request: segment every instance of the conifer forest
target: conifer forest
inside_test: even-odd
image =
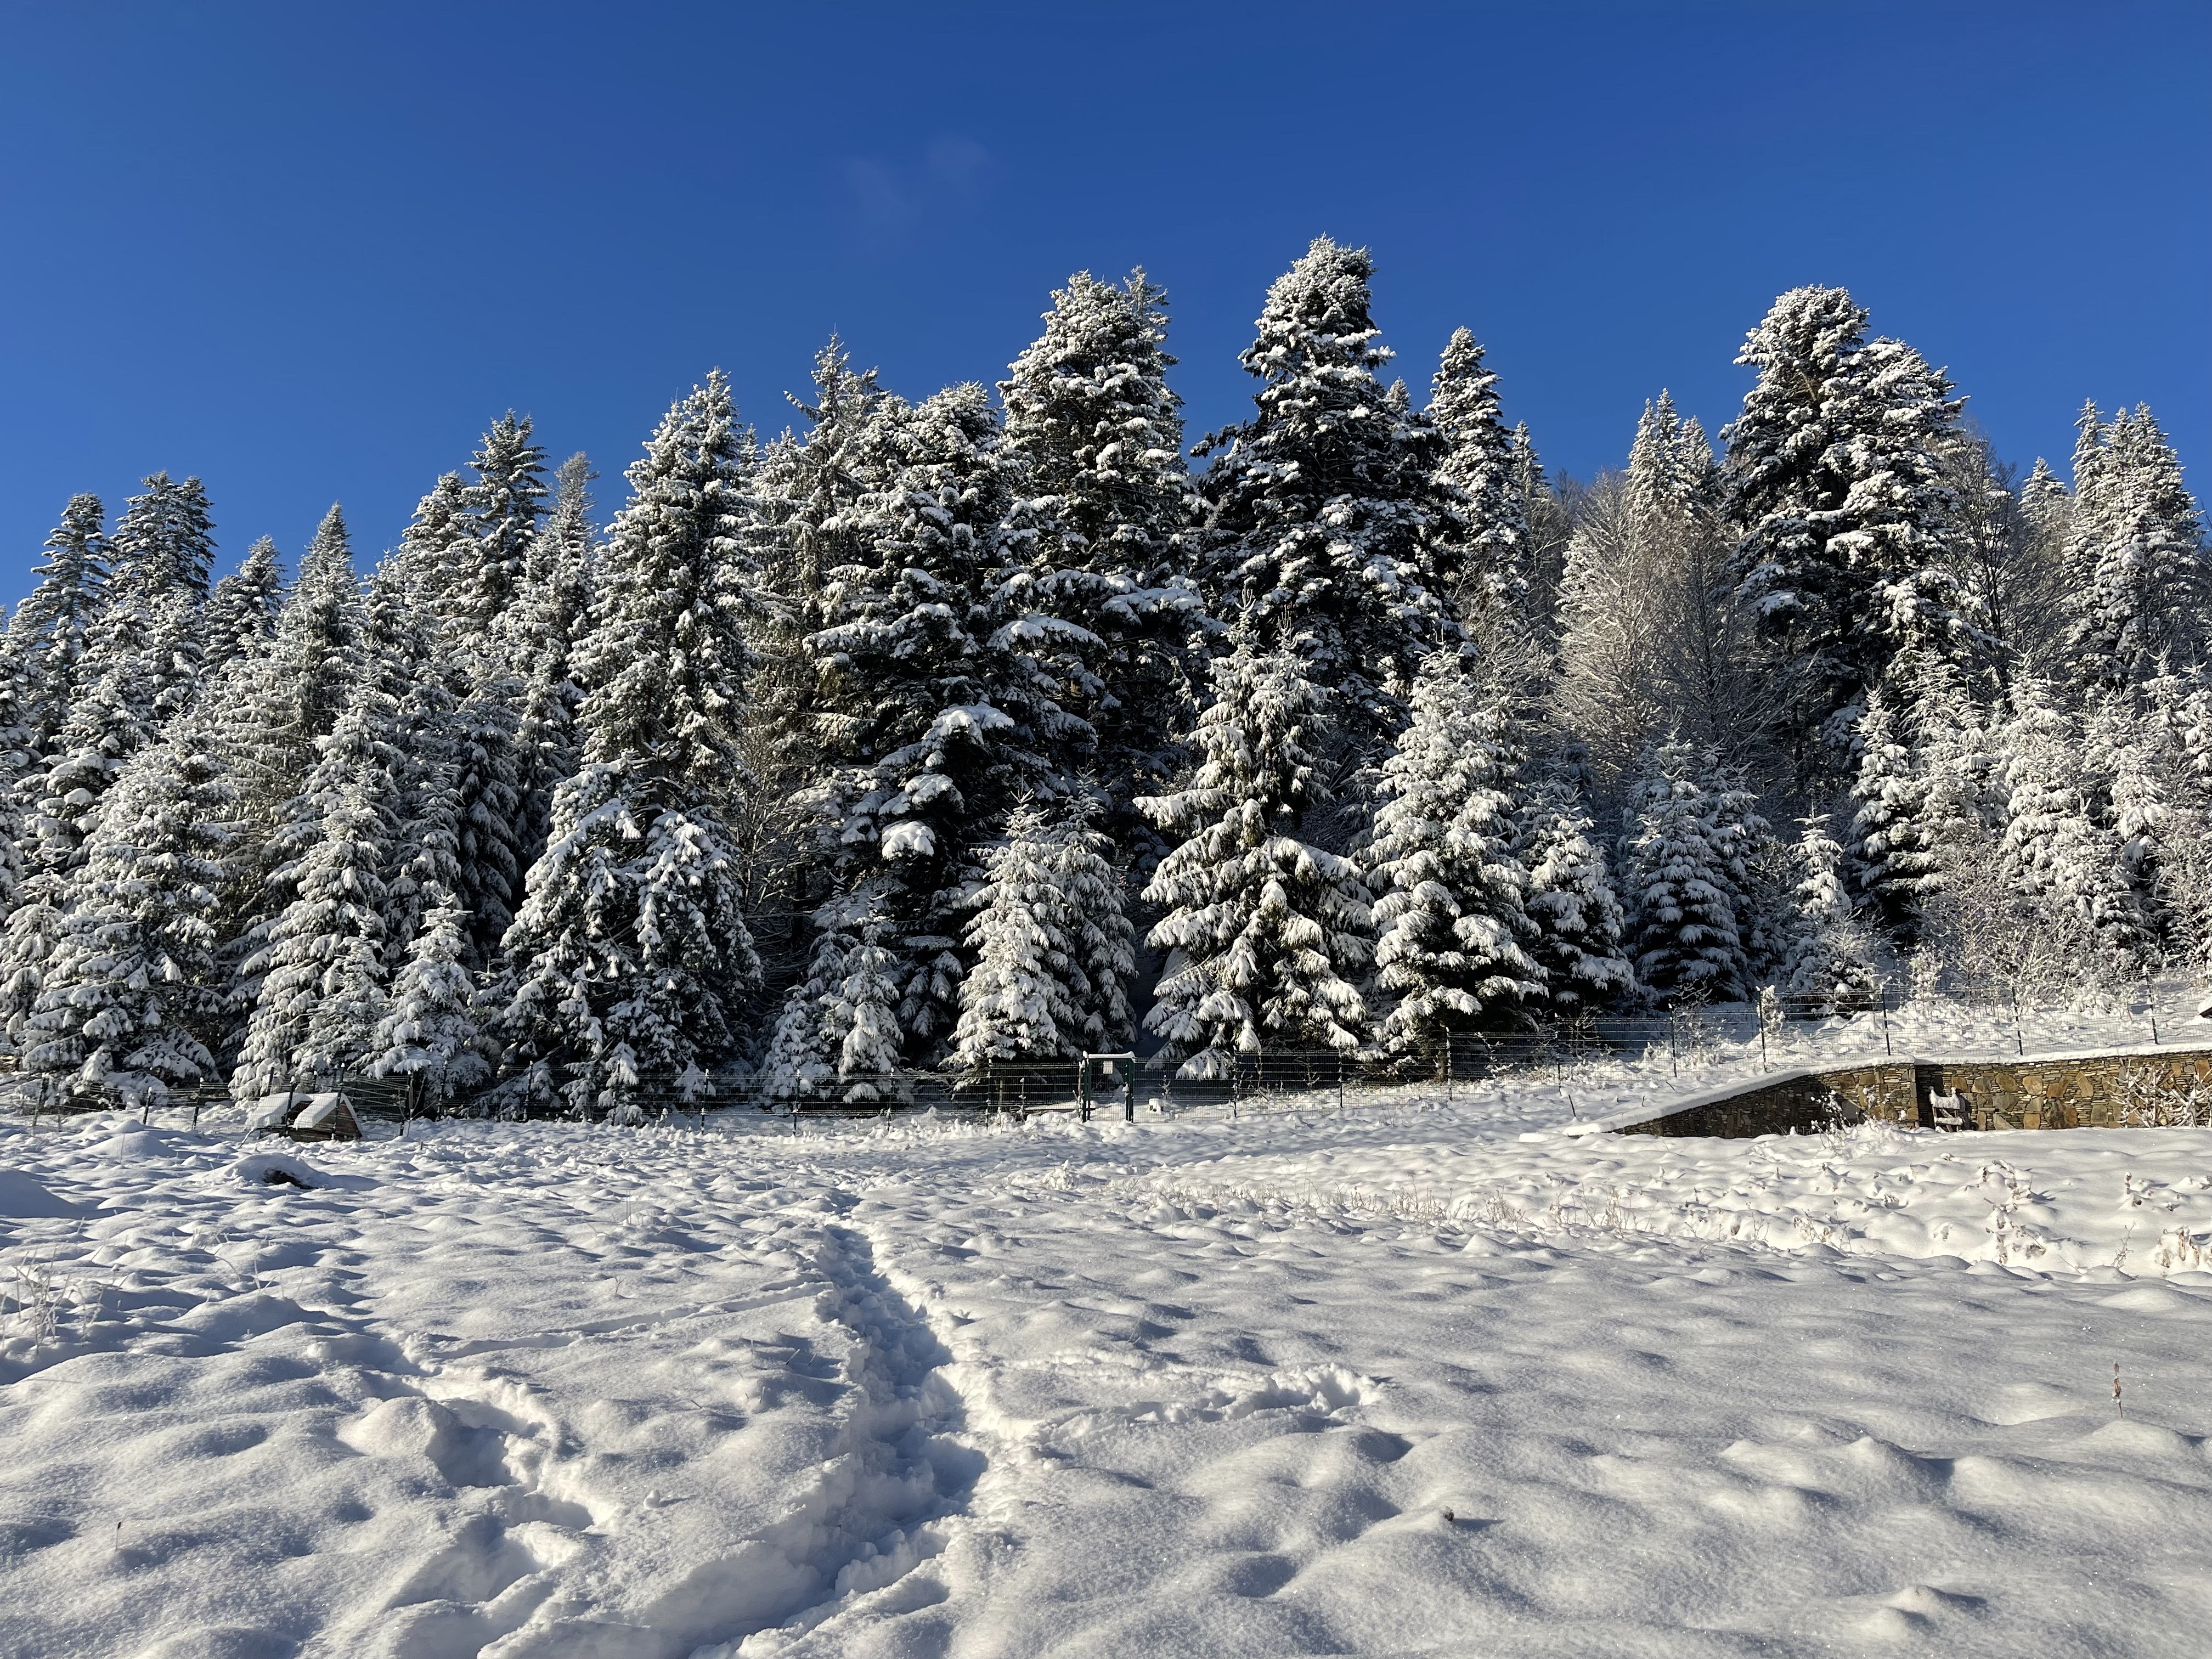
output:
[[[677,398],[617,480],[550,452],[526,416],[500,415],[465,465],[432,481],[392,549],[358,546],[337,504],[304,549],[255,541],[218,581],[218,510],[198,479],[156,471],[119,508],[62,485],[35,586],[9,615],[0,677],[0,1015],[20,1106],[134,1109],[373,1077],[404,1085],[424,1111],[594,1117],[738,1087],[779,1103],[895,1104],[914,1080],[1135,1048],[1182,1078],[1220,1078],[1264,1053],[1314,1052],[1425,1076],[1455,1036],[1765,994],[1844,1011],[1906,984],[1991,1005],[2111,995],[2212,963],[2212,701],[2203,520],[2151,409],[2084,402],[2070,458],[1996,455],[1948,377],[1838,288],[1797,288],[1748,325],[1738,360],[1755,378],[1735,419],[1708,434],[1662,391],[1620,414],[1625,465],[1588,480],[1551,472],[1469,330],[1403,380],[1371,312],[1370,252],[1321,239],[1267,289],[1249,349],[1249,415],[1203,436],[1181,422],[1166,294],[1146,276],[1071,276],[1004,377],[913,396],[832,339],[790,412],[738,411],[719,371]]]

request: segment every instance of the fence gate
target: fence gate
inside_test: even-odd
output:
[[[1117,1092],[1122,1097],[1124,1122],[1134,1121],[1136,1057],[1133,1053],[1085,1053],[1079,1074],[1078,1103],[1079,1121],[1087,1122],[1091,1120],[1095,1104]]]

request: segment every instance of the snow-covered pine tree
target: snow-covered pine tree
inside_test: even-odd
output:
[[[74,899],[43,969],[43,983],[21,1042],[21,1063],[46,1100],[138,1109],[214,1077],[217,1068],[208,1043],[220,1027],[215,922],[231,832],[231,781],[204,720],[190,715],[173,724],[165,738],[132,757],[108,793],[73,886]]]
[[[1743,995],[1753,977],[1741,923],[1747,903],[1735,872],[1741,863],[1723,798],[1734,793],[1712,755],[1677,741],[1649,750],[1630,799],[1631,825],[1625,881],[1632,899],[1631,945],[1638,980],[1665,1002],[1689,996],[1724,1001]]]
[[[1485,365],[1485,349],[1464,326],[1449,337],[1433,380],[1427,416],[1445,441],[1438,474],[1462,498],[1458,591],[1452,596],[1465,617],[1517,629],[1528,626],[1531,592],[1529,532],[1512,433],[1504,425],[1497,387],[1498,374]]]
[[[270,931],[294,895],[279,872],[295,867],[320,819],[320,809],[301,794],[319,763],[320,740],[328,736],[354,696],[364,672],[367,615],[342,510],[334,503],[311,540],[267,648],[240,659],[224,678],[224,695],[206,705],[217,745],[234,776],[239,830],[222,920],[223,957],[234,976],[231,994],[237,1015],[243,1019],[258,1000],[259,972],[246,972],[246,963],[266,960]]]
[[[1540,971],[1547,1002],[1553,1013],[1571,1017],[1598,1013],[1627,998],[1636,989],[1633,968],[1624,951],[1625,915],[1609,874],[1605,856],[1571,779],[1554,768],[1535,770],[1516,809],[1521,823],[1520,858],[1529,873],[1524,910],[1535,931],[1528,951]]]
[[[448,611],[459,630],[463,653],[489,644],[501,615],[514,600],[526,580],[529,554],[544,506],[544,450],[533,442],[532,419],[508,411],[492,423],[471,460],[477,481],[465,489],[454,528],[466,536],[447,543],[454,580],[447,597]]]
[[[1441,653],[1425,664],[1413,691],[1411,719],[1382,764],[1372,834],[1364,857],[1377,933],[1374,958],[1379,987],[1398,999],[1378,1033],[1383,1052],[1406,1062],[1431,1063],[1453,1033],[1491,1025],[1542,994],[1544,975],[1527,950],[1537,930],[1523,909],[1528,877],[1516,856],[1510,793],[1522,757],[1510,740],[1506,711]]]
[[[374,1034],[370,1069],[378,1076],[408,1079],[412,1109],[434,1114],[453,1100],[482,1085],[491,1076],[475,981],[463,959],[467,945],[467,918],[447,890],[434,889],[428,895],[428,908],[391,989],[388,1007]]]
[[[1316,1046],[1348,1054],[1360,1045],[1369,1017],[1354,978],[1372,957],[1370,898],[1354,864],[1298,839],[1297,830],[1316,793],[1311,744],[1325,714],[1323,694],[1304,660],[1290,652],[1263,654],[1248,639],[1213,666],[1214,697],[1200,718],[1194,741],[1202,760],[1188,787],[1168,796],[1140,799],[1139,807],[1180,843],[1159,863],[1144,896],[1166,912],[1147,937],[1155,948],[1171,954],[1146,1026],[1160,1034],[1186,1077],[1225,1076],[1239,1060],[1257,1060],[1266,1045]]]
[[[149,593],[182,592],[195,606],[207,598],[215,551],[212,520],[204,488],[196,477],[177,483],[164,471],[144,479],[145,493],[131,498],[117,523],[112,542],[112,568],[118,580],[138,586]]]
[[[1013,799],[1061,797],[1073,783],[1053,761],[1079,748],[1088,729],[1055,702],[1054,684],[1026,647],[1024,621],[1006,584],[1014,476],[982,388],[971,385],[946,389],[915,407],[900,425],[903,463],[890,489],[860,504],[878,526],[857,562],[825,572],[819,611],[826,624],[804,641],[815,669],[815,732],[825,772],[809,798],[823,825],[817,852],[836,896],[880,888],[882,943],[902,964],[900,1018],[910,1062],[934,1060],[957,1023],[960,963],[957,944],[979,856]]]
[[[25,732],[22,767],[42,769],[84,678],[82,662],[88,641],[101,607],[110,555],[102,504],[98,495],[82,494],[71,497],[61,520],[45,542],[46,561],[33,570],[37,582],[9,621],[8,644],[21,678],[19,719]]]
[[[1127,990],[1133,964],[1130,931],[1108,839],[1091,826],[1085,804],[1055,823],[1035,805],[1018,809],[1007,824],[1005,843],[986,854],[984,878],[965,937],[977,960],[963,980],[951,1063],[971,1073],[994,1063],[1073,1056],[1123,1042],[1128,1036]]]
[[[1873,938],[1858,919],[1843,876],[1844,852],[1830,831],[1827,817],[1817,815],[1805,818],[1796,853],[1801,878],[1795,890],[1799,921],[1784,968],[1782,988],[1794,997],[1811,999],[1817,1012],[1826,1012],[1868,1005],[1878,988]]]
[[[1911,747],[1881,687],[1869,688],[1857,729],[1861,759],[1850,795],[1856,807],[1850,827],[1852,884],[1874,920],[1905,949],[1917,943],[1921,895],[1936,876],[1936,860],[1927,823],[1929,787]]]
[[[284,584],[277,551],[272,540],[264,536],[253,543],[239,570],[219,580],[202,613],[203,672],[211,675],[240,657],[264,650],[275,637],[277,618],[283,607]]]
[[[478,550],[470,517],[468,489],[457,471],[441,475],[432,489],[419,500],[396,550],[422,600],[441,620],[450,621],[466,604]]]
[[[573,655],[589,624],[595,544],[590,485],[596,475],[580,452],[556,470],[556,506],[532,544],[522,586],[502,619],[508,658],[522,684],[515,741],[520,798],[518,849],[529,860],[542,850],[550,825],[551,795],[558,782],[574,773],[580,755],[575,715],[585,695],[574,678]]]
[[[516,988],[504,1020],[517,1041],[517,1064],[550,1066],[573,1109],[630,1105],[640,1086],[669,1085],[730,1049],[761,972],[744,920],[728,850],[729,824],[744,808],[748,780],[739,757],[748,665],[744,606],[757,574],[743,541],[754,446],[732,410],[727,379],[718,371],[670,410],[626,477],[632,493],[608,532],[590,631],[576,651],[580,682],[592,688],[577,715],[583,753],[578,771],[556,791],[550,841],[526,878],[526,899],[504,940]]]
[[[2088,693],[2106,693],[2142,684],[2168,662],[2179,665],[2202,660],[2205,641],[2203,611],[2212,594],[2197,506],[2185,487],[2179,459],[2145,405],[2104,424],[2093,402],[2081,411],[2074,466],[2075,493],[2063,561],[2068,654],[2076,682]]]
[[[842,958],[844,973],[830,1012],[830,1029],[838,1034],[836,1075],[842,1097],[848,1104],[904,1099],[909,1088],[902,1066],[904,1042],[901,1013],[903,971],[898,955],[884,942],[890,925],[872,916],[862,923],[856,942]]]
[[[1459,548],[1464,528],[1454,492],[1437,481],[1446,443],[1433,424],[1393,398],[1374,372],[1389,358],[1370,317],[1370,255],[1322,238],[1270,289],[1255,341],[1239,359],[1262,383],[1253,418],[1208,438],[1196,452],[1217,456],[1201,482],[1206,516],[1202,541],[1206,590],[1217,616],[1238,617],[1261,652],[1291,651],[1318,684],[1336,691],[1354,765],[1378,753],[1400,726],[1418,663],[1431,649],[1457,645],[1462,634],[1445,599],[1460,580]]]
[[[1728,514],[1744,532],[1737,554],[1745,599],[1755,607],[1762,629],[1788,653],[1800,781],[1838,777],[1848,768],[1851,733],[1866,696],[1898,651],[1915,644],[1931,655],[1957,655],[1970,641],[1948,565],[1952,501],[1939,454],[1954,434],[1960,405],[1944,375],[1900,342],[1865,338],[1867,314],[1843,289],[1805,287],[1781,295],[1736,360],[1759,370],[1740,417],[1727,428]]]
[[[1057,886],[1054,844],[1040,810],[1024,805],[1009,819],[1005,843],[986,853],[978,909],[965,934],[976,961],[963,980],[951,1062],[966,1073],[981,1073],[995,1063],[1055,1059],[1081,1053],[1082,1006],[1091,988],[1069,950],[1065,926],[1068,908]]]
[[[266,932],[264,948],[243,963],[243,974],[258,989],[230,1085],[234,1097],[243,1100],[365,1068],[375,1056],[374,1036],[386,1011],[386,988],[398,947],[388,937],[386,874],[400,824],[399,756],[380,733],[390,716],[380,695],[370,685],[319,744],[322,756],[294,806],[286,842],[301,848],[296,858],[274,872],[272,884],[292,896]]]
[[[2098,818],[2094,781],[2087,771],[2080,724],[2061,709],[2043,683],[2028,678],[2014,684],[2010,715],[2000,732],[2007,796],[1999,855],[2002,879],[2057,921],[2086,928],[2097,956],[2090,968],[2108,984],[2132,982],[2156,967],[2156,934],[2124,862],[2118,836]]]
[[[1036,596],[1012,595],[1018,607],[1043,611],[1080,632],[1042,635],[1032,643],[1066,686],[1066,704],[1095,728],[1097,750],[1091,765],[1115,806],[1110,827],[1119,840],[1143,824],[1129,805],[1135,794],[1158,787],[1174,769],[1174,736],[1189,722],[1192,640],[1202,629],[1201,602],[1186,565],[1196,501],[1182,459],[1180,401],[1166,384],[1164,294],[1137,270],[1118,287],[1079,271],[1055,293],[1043,336],[1021,353],[1001,383],[1006,457],[1021,472],[1026,513],[1039,527],[1032,554]]]

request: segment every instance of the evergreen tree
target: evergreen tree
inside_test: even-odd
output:
[[[1524,908],[1535,933],[1528,950],[1541,976],[1548,1005],[1558,1013],[1571,1016],[1595,1012],[1619,1002],[1636,989],[1633,967],[1623,951],[1624,912],[1611,882],[1603,851],[1591,836],[1592,824],[1568,781],[1553,771],[1535,778],[1520,810],[1522,823],[1522,858],[1529,873]]]
[[[398,756],[380,735],[375,693],[369,691],[345,711],[330,734],[319,741],[322,757],[295,805],[289,842],[299,854],[273,874],[277,888],[292,895],[265,933],[265,948],[245,962],[243,971],[258,989],[230,1085],[234,1097],[246,1100],[366,1067],[375,1057],[374,1037],[386,1010],[385,993],[397,948],[387,934],[387,871],[399,823]]]
[[[273,542],[264,536],[252,544],[240,569],[218,581],[202,614],[203,670],[210,675],[238,658],[263,651],[275,637],[277,618],[283,607],[284,586],[277,551]]]
[[[1880,925],[1907,948],[1916,941],[1921,895],[1936,878],[1936,860],[1926,818],[1929,791],[1911,748],[1880,688],[1870,689],[1857,730],[1862,757],[1851,794],[1857,805],[1852,823],[1854,883]]]
[[[1355,865],[1298,839],[1297,830],[1316,794],[1310,745],[1323,716],[1322,696],[1304,663],[1288,652],[1262,655],[1247,641],[1214,666],[1215,696],[1198,722],[1199,769],[1185,789],[1138,803],[1178,844],[1159,864],[1144,896],[1167,912],[1147,936],[1153,947],[1172,953],[1146,1025],[1161,1035],[1187,1077],[1224,1076],[1241,1059],[1256,1059],[1267,1042],[1354,1051],[1367,1024],[1367,1010],[1352,978],[1371,957],[1370,898]]]
[[[1745,592],[1765,631],[1791,658],[1796,728],[1819,745],[1798,752],[1801,777],[1832,775],[1844,761],[1865,696],[1899,649],[1916,645],[1930,654],[1955,655],[1970,642],[1947,565],[1950,519],[1956,507],[1942,476],[1940,452],[1954,431],[1960,407],[1945,377],[1899,342],[1865,338],[1867,315],[1843,289],[1802,288],[1781,295],[1736,360],[1760,372],[1739,419],[1726,429],[1729,515],[1744,531],[1738,555]]]
[[[1633,905],[1631,941],[1637,978],[1664,1001],[1689,997],[1723,1000],[1741,996],[1752,981],[1750,962],[1741,928],[1747,897],[1741,884],[1741,794],[1719,774],[1715,757],[1678,741],[1649,751],[1632,799],[1632,833],[1628,849],[1626,878]]]
[[[977,959],[963,981],[951,1063],[965,1071],[977,1071],[993,1062],[1077,1056],[1127,1038],[1129,1013],[1126,992],[1133,965],[1128,925],[1122,913],[1121,880],[1108,855],[1108,844],[1082,813],[1052,827],[1039,809],[1025,805],[1009,820],[1005,844],[987,854],[984,880],[965,936]]]
[[[1199,451],[1218,456],[1204,477],[1206,580],[1217,614],[1239,617],[1261,651],[1291,651],[1319,684],[1340,694],[1353,750],[1364,759],[1396,732],[1418,662],[1431,648],[1457,644],[1460,632],[1444,599],[1461,577],[1457,549],[1465,528],[1449,489],[1437,481],[1447,446],[1433,424],[1393,399],[1374,373],[1388,358],[1370,315],[1370,256],[1322,238],[1270,289],[1256,340],[1240,360],[1262,383],[1254,418],[1206,440]]]
[[[2079,684],[2094,692],[2118,690],[2147,682],[2168,659],[2178,664],[2198,661],[2203,650],[2203,610],[2210,596],[2199,514],[2183,483],[2179,461],[2146,406],[2119,413],[2109,426],[2102,422],[2093,403],[2081,412],[2074,466],[2075,487],[2063,559],[2069,659]]]
[[[163,471],[144,479],[145,493],[131,498],[117,524],[112,544],[112,568],[118,580],[140,587],[148,594],[182,593],[194,606],[207,599],[215,550],[212,521],[204,486],[196,477],[176,483]]]
[[[471,522],[469,491],[458,472],[442,474],[431,491],[420,499],[401,537],[398,552],[423,603],[443,620],[465,616],[477,580],[476,563],[479,550]]]
[[[46,562],[33,569],[36,585],[9,620],[8,646],[21,677],[20,720],[25,732],[22,767],[38,768],[47,757],[83,681],[82,662],[88,641],[101,606],[110,556],[100,499],[93,494],[72,496],[61,520],[45,542]]]
[[[589,486],[595,476],[583,453],[571,456],[556,471],[556,506],[533,542],[521,592],[501,621],[509,639],[508,655],[522,684],[515,740],[520,805],[518,847],[532,858],[542,849],[550,825],[551,794],[559,781],[574,772],[580,751],[575,718],[585,694],[575,680],[573,657],[589,624],[595,544]]]
[[[1051,678],[1024,644],[1028,623],[1006,581],[1013,476],[981,388],[966,385],[941,392],[913,409],[900,433],[905,461],[889,492],[862,504],[879,526],[862,562],[826,573],[820,611],[827,624],[805,641],[816,670],[816,734],[826,771],[810,797],[823,824],[820,854],[839,894],[880,887],[884,945],[901,963],[900,1019],[912,1060],[933,1060],[957,1021],[961,918],[981,849],[993,837],[1006,803],[1025,793],[1049,799],[1073,787],[1052,758],[1078,749],[1088,729],[1057,703]]]
[[[1399,999],[1379,1032],[1384,1051],[1404,1059],[1427,1058],[1455,1031],[1474,1029],[1541,994],[1544,976],[1526,948],[1537,932],[1523,908],[1528,877],[1514,854],[1510,792],[1520,758],[1506,738],[1503,709],[1486,702],[1474,682],[1440,655],[1425,665],[1413,691],[1411,719],[1384,764],[1366,862],[1378,934],[1375,954],[1378,985]]]
[[[456,580],[448,598],[449,610],[466,642],[489,642],[499,618],[525,583],[529,554],[547,495],[543,479],[546,452],[532,441],[532,422],[509,411],[493,422],[471,460],[478,481],[465,489],[455,528],[467,538],[450,543]]]
[[[219,999],[215,968],[215,918],[230,836],[231,785],[204,723],[188,719],[125,767],[105,803],[73,888],[74,898],[49,957],[21,1046],[23,1069],[39,1079],[47,1099],[138,1109],[214,1076],[216,1067],[205,1040],[216,1028]]]
[[[1006,458],[1021,473],[1025,513],[1038,527],[1030,593],[1016,589],[1013,602],[1067,626],[1032,643],[1065,687],[1064,702],[1097,732],[1097,769],[1115,808],[1115,832],[1124,837],[1137,822],[1128,804],[1137,791],[1158,787],[1174,769],[1172,738],[1191,699],[1187,655],[1201,623],[1201,602],[1184,565],[1195,500],[1182,459],[1180,401],[1166,385],[1164,295],[1137,270],[1119,288],[1079,272],[1054,296],[1045,333],[1017,359],[1001,385]]]
[[[378,1077],[405,1077],[415,1091],[411,1105],[431,1113],[439,1112],[448,1102],[483,1085],[490,1077],[474,980],[463,959],[467,945],[467,918],[447,890],[432,890],[428,907],[392,988],[389,1007],[374,1035],[372,1070]]]
[[[1503,423],[1496,372],[1484,366],[1485,349],[1464,326],[1452,333],[1434,379],[1427,416],[1446,442],[1438,475],[1462,497],[1463,531],[1458,559],[1468,592],[1461,607],[1470,617],[1486,613],[1523,627],[1530,601],[1530,536],[1513,434]]]
[[[1797,852],[1801,878],[1796,889],[1799,923],[1785,966],[1784,988],[1795,996],[1812,999],[1818,1010],[1829,1012],[1867,1004],[1878,991],[1872,938],[1856,918],[1852,900],[1842,878],[1843,849],[1832,836],[1825,816],[1806,817]]]
[[[572,1109],[625,1106],[641,1084],[672,1082],[730,1048],[760,974],[731,867],[728,826],[746,804],[739,741],[750,658],[743,609],[756,575],[743,538],[753,447],[732,411],[726,379],[718,371],[669,412],[627,477],[632,494],[610,530],[591,630],[578,649],[579,679],[592,689],[578,713],[583,759],[555,795],[550,838],[526,881],[526,897],[504,942],[517,981],[506,1019],[520,1043],[519,1064],[541,1060],[556,1070]]]
[[[2094,963],[2081,964],[2109,983],[2140,979],[2157,964],[2154,932],[2124,868],[2118,835],[2099,821],[2093,778],[2087,772],[2079,725],[2057,707],[2041,683],[2023,680],[2014,687],[2012,716],[2002,730],[2006,813],[1998,851],[2005,882],[2061,925],[2085,927],[2096,951]]]

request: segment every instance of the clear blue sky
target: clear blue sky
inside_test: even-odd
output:
[[[1249,385],[1235,363],[1267,283],[1320,232],[1375,249],[1379,319],[1419,388],[1453,325],[1474,329],[1547,461],[1584,475],[1621,459],[1641,402],[1663,386],[1712,426],[1729,417],[1746,382],[1734,349],[1778,290],[1808,282],[1846,284],[1887,331],[1946,364],[2008,457],[2063,459],[2079,403],[2148,400],[2176,438],[2201,495],[2212,463],[2212,3],[1966,3],[1105,5],[104,3],[0,9],[0,592],[13,598],[71,491],[121,499],[156,467],[207,480],[227,566],[264,532],[294,556],[329,501],[343,500],[365,552],[389,544],[415,500],[509,405],[532,413],[555,457],[584,447],[599,465],[602,514],[659,410],[718,363],[763,432],[781,428],[815,347],[833,328],[902,392],[1000,374],[1066,273],[1144,266],[1170,289],[1193,434],[1242,415]]]

